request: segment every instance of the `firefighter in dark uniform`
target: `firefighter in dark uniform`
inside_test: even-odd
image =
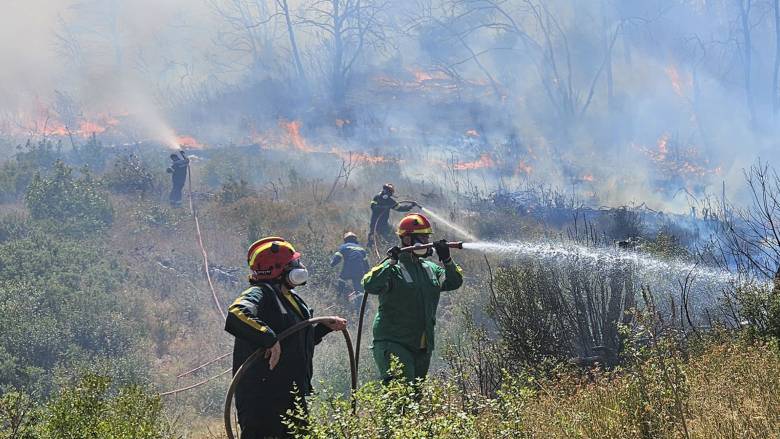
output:
[[[342,262],[342,266],[338,281],[338,291],[345,297],[351,293],[355,293],[348,299],[359,305],[363,290],[361,283],[362,278],[369,269],[369,265],[367,251],[359,245],[357,236],[351,232],[346,232],[343,237],[344,242],[334,254],[331,259],[330,266],[334,267]]]
[[[336,316],[327,323],[308,327],[293,334],[280,343],[277,339],[277,334],[292,326],[313,316],[313,311],[292,288],[305,284],[309,273],[300,261],[300,255],[291,244],[279,237],[268,237],[255,242],[250,246],[247,257],[251,272],[249,279],[250,286],[230,305],[225,327],[226,331],[235,336],[233,355],[233,374],[258,348],[266,348],[266,361],[258,361],[247,371],[235,393],[238,421],[241,428],[241,439],[258,439],[270,437],[288,438],[291,434],[281,421],[288,408],[293,410],[297,396],[305,408],[305,396],[311,392],[312,362],[314,348],[329,331],[346,329],[346,320]]]
[[[171,154],[170,156],[172,163],[170,167],[165,170],[172,175],[172,188],[169,197],[169,202],[172,207],[181,207],[182,191],[187,178],[187,172],[189,163],[189,159],[185,155],[184,151],[180,151],[181,158],[176,154]]]
[[[414,207],[421,207],[415,202],[411,202],[400,204],[392,197],[394,193],[394,186],[389,183],[383,185],[381,192],[373,197],[371,204],[371,213],[367,243],[368,248],[372,245],[378,234],[388,241],[393,240],[393,230],[389,223],[389,214],[391,209],[400,212],[407,212]]]

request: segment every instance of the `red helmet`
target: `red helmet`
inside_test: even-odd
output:
[[[267,237],[253,243],[249,248],[247,255],[247,263],[255,278],[259,280],[268,280],[278,278],[284,271],[285,267],[292,262],[298,260],[301,256],[299,252],[296,252],[293,246],[282,238],[278,237]]]
[[[421,214],[415,213],[404,216],[399,223],[397,233],[399,237],[415,234],[432,234],[432,228],[428,219]]]

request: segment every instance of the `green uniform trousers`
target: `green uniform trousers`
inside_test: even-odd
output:
[[[373,345],[373,356],[381,377],[384,383],[391,379],[389,372],[391,361],[391,356],[397,357],[401,365],[404,378],[409,382],[413,381],[417,378],[425,378],[429,369],[431,357],[431,352],[422,349],[416,350],[411,350],[400,344],[388,341],[375,341]]]

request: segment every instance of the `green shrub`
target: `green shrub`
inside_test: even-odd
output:
[[[37,385],[45,395],[52,388],[55,370],[68,375],[73,365],[86,365],[101,370],[110,370],[114,376],[130,379],[143,374],[143,368],[134,363],[137,349],[138,323],[142,319],[127,314],[117,293],[126,274],[119,267],[113,256],[89,241],[69,239],[36,231],[21,239],[11,240],[0,245],[0,315],[8,317],[0,319],[0,385],[9,384],[17,386]]]
[[[152,191],[154,187],[154,178],[153,174],[145,163],[137,156],[133,153],[119,157],[115,160],[112,168],[108,169],[104,178],[108,187],[112,190],[118,193],[144,195],[148,192]]]
[[[54,165],[51,175],[36,174],[33,178],[25,193],[25,200],[32,219],[47,220],[54,229],[76,234],[85,234],[104,229],[113,222],[113,209],[107,195],[103,190],[99,182],[93,178],[89,172],[85,171],[81,178],[73,177],[73,170],[59,160]]]
[[[40,426],[42,411],[28,395],[22,392],[13,390],[0,395],[0,437],[4,439],[38,439],[42,437]]]
[[[237,180],[234,177],[230,176],[224,184],[223,182],[219,195],[219,199],[222,204],[229,204],[249,196],[253,194],[253,190],[249,186],[248,182],[241,178]]]
[[[163,409],[159,396],[153,395],[136,386],[122,387],[115,393],[111,392],[109,378],[95,375],[86,375],[75,385],[64,388],[47,407],[48,412],[43,427],[45,437],[53,439],[102,439],[106,438],[119,439],[159,439],[175,437],[171,427],[163,415]]]

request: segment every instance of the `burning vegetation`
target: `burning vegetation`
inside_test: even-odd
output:
[[[342,244],[361,245],[370,266],[394,255],[401,210],[428,216],[434,239],[459,243],[436,265],[465,273],[463,289],[440,296],[432,374],[418,386],[396,379],[382,384],[372,366],[358,369],[359,392],[350,395],[346,353],[327,337],[316,350],[313,379],[329,388],[316,396],[299,434],[314,438],[440,437],[444,438],[565,437],[721,437],[735,431],[747,437],[775,437],[780,416],[780,285],[780,179],[774,168],[780,130],[780,6],[778,1],[678,0],[592,3],[562,0],[312,1],[262,0],[30,1],[4,4],[0,26],[9,36],[0,45],[0,114],[0,438],[123,437],[144,431],[149,439],[210,437],[223,428],[215,398],[229,384],[232,339],[223,330],[228,307],[246,286],[246,246],[264,236],[285,236],[301,252],[308,278],[297,290],[319,314],[343,315],[355,336],[360,280],[347,286],[331,267]],[[377,298],[369,295],[361,351],[366,359]],[[382,237],[370,215],[385,201],[388,235]]]

